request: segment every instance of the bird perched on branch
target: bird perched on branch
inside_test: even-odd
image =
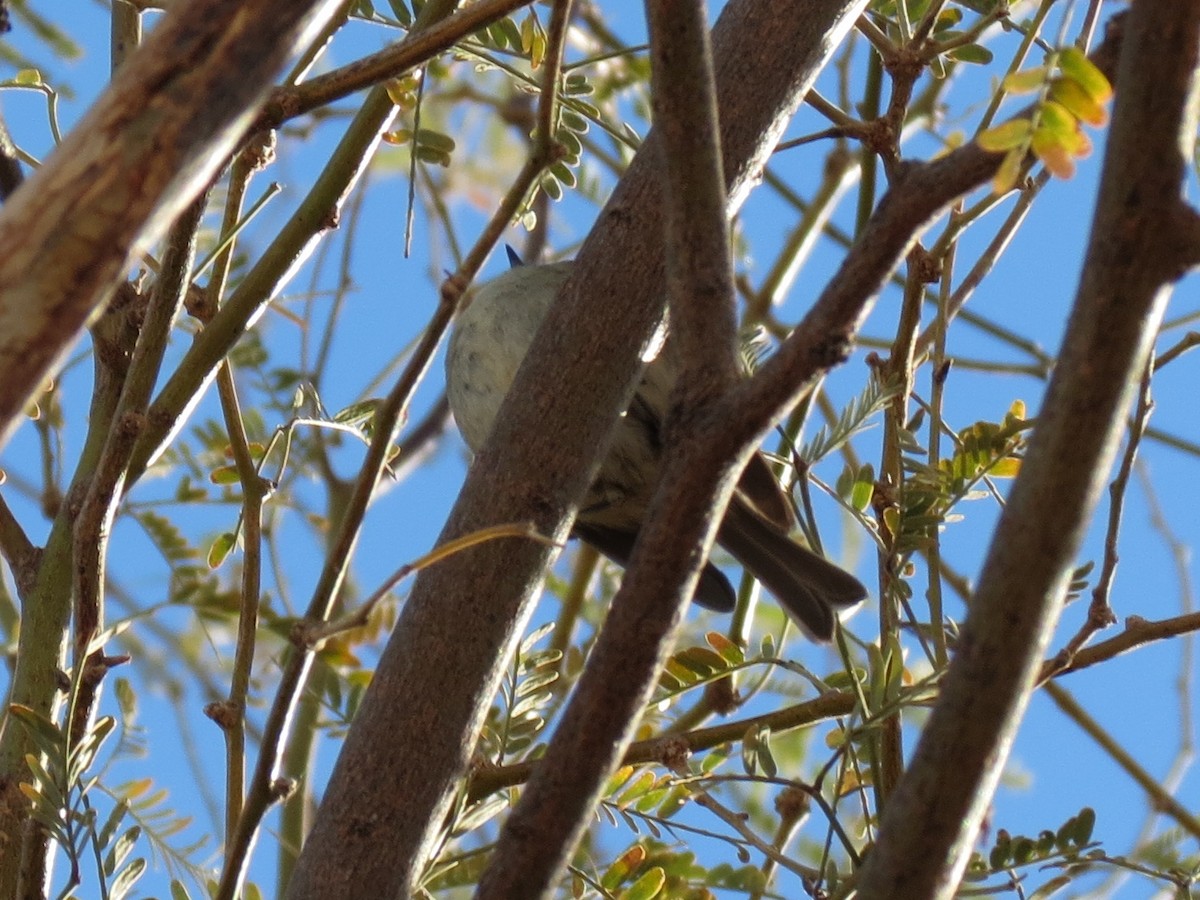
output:
[[[543,319],[571,270],[572,262],[535,266],[517,265],[495,279],[480,286],[457,321],[447,353],[447,392],[450,408],[469,448],[478,452],[488,436],[498,410]],[[794,621],[811,637],[825,642],[832,638],[836,616],[860,603],[868,592],[855,577],[787,536],[794,523],[792,509],[766,459],[756,452],[745,469],[718,532],[717,541],[773,594]],[[615,428],[610,448],[581,504],[572,533],[620,565],[627,564],[659,477],[661,465],[662,427],[676,374],[670,353],[663,352],[646,365],[636,394]],[[709,560],[700,575],[694,598],[698,604],[716,611],[732,611],[737,594],[726,576]]]

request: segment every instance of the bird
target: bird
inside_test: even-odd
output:
[[[446,398],[468,449],[478,453],[489,435],[497,413],[548,310],[572,271],[572,260],[540,265],[515,265],[477,288],[457,317],[446,354]],[[759,450],[749,459],[717,532],[716,541],[773,595],[782,608],[810,639],[823,642],[831,641],[837,621],[866,598],[867,591],[858,578],[789,537],[795,514],[765,456]],[[608,451],[580,505],[571,533],[622,567],[628,564],[662,467],[663,426],[677,370],[669,346],[647,363],[632,401],[616,425]],[[694,594],[695,603],[711,610],[728,613],[736,606],[736,591],[721,569],[709,559],[700,574]]]

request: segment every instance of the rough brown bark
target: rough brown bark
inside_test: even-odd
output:
[[[287,895],[293,898],[352,898],[364,882],[384,896],[410,894],[437,842],[441,826],[466,771],[476,734],[510,652],[528,615],[550,552],[533,542],[502,541],[476,548],[419,577],[346,743]],[[546,534],[563,537],[569,507],[580,494],[618,411],[627,404],[639,353],[661,316],[663,293],[661,222],[652,137],[614,194],[578,259],[574,277],[551,312],[513,389],[520,402],[505,404],[488,447],[478,457],[442,538],[449,538],[498,522],[530,518]],[[713,34],[726,180],[734,207],[741,201],[809,81],[863,4],[852,0],[740,0],[727,6]]]
[[[213,176],[289,57],[336,8],[338,0],[249,0],[234,4],[221,0],[181,0],[160,21],[142,48],[126,61],[109,89],[41,168],[15,192],[0,212],[0,448],[14,429],[32,396],[75,340],[86,323],[104,306],[137,254],[153,241]],[[23,755],[31,749],[22,730],[10,718],[0,741],[0,897],[14,897],[21,876],[27,895],[40,896],[45,861],[28,852],[23,876],[20,865],[29,805],[17,788],[27,770]],[[24,609],[22,642],[9,698],[46,715],[60,698],[56,675],[60,667],[67,613],[65,603],[60,609]],[[41,643],[36,652],[25,652],[34,638]]]
[[[48,160],[12,197],[0,213],[0,448],[36,390],[78,336],[87,321],[107,301],[128,266],[166,227],[218,170],[251,119],[283,65],[340,3],[336,0],[250,0],[234,4],[221,0],[187,0],[173,5],[138,53],[129,59],[104,95]]]
[[[859,898],[946,898],[953,897],[1006,760],[1058,615],[1077,551],[1111,466],[1132,393],[1142,373],[1165,306],[1168,285],[1195,261],[1196,247],[1180,247],[1179,234],[1195,235],[1195,213],[1180,200],[1192,141],[1186,111],[1200,59],[1200,5],[1169,0],[1139,0],[1130,11],[1117,80],[1118,90],[1089,250],[1069,327],[1022,469],[1005,507],[939,699],[909,767],[887,807],[877,841],[859,877]]]

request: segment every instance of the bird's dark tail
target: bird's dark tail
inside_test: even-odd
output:
[[[718,542],[768,589],[793,620],[813,639],[829,642],[833,635],[835,618],[839,611],[855,606],[867,596],[866,588],[851,574],[797,543],[735,496],[731,503],[718,533]]]
[[[627,566],[637,537],[636,533],[619,531],[614,529],[582,523],[577,520],[573,530],[574,535],[586,542],[610,559],[623,567]],[[728,578],[709,560],[700,574],[694,594],[694,601],[704,607],[717,612],[731,612],[736,606],[736,593]]]

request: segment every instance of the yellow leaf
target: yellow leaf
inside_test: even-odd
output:
[[[539,31],[534,37],[530,51],[530,64],[532,69],[537,70],[543,64],[548,47],[548,43],[543,33]]]
[[[1108,120],[1108,114],[1104,107],[1076,81],[1064,78],[1054,81],[1048,96],[1059,103],[1080,120],[1096,127],[1105,125]]]
[[[401,105],[403,99],[406,95],[411,93],[411,90],[401,85],[399,79],[391,79],[384,84],[390,100],[396,105]]]
[[[1012,478],[1016,477],[1020,470],[1021,460],[1014,457],[1004,459],[1000,460],[990,469],[989,474],[994,477],[999,478]]]
[[[1047,80],[1048,76],[1048,71],[1045,66],[1042,66],[1013,73],[1005,77],[1003,81],[1003,87],[1006,92],[1017,95],[1031,93],[1040,89]]]
[[[864,787],[869,787],[872,782],[870,772],[865,770],[861,773],[854,769],[846,769],[837,786],[837,795],[843,797],[856,791]]]
[[[119,791],[120,796],[124,799],[130,801],[135,800],[147,792],[153,785],[153,780],[150,778],[143,778],[130,781],[123,785]]]
[[[640,845],[633,845],[618,858],[601,877],[601,885],[610,891],[614,889],[624,881],[641,866],[646,857],[646,849]]]
[[[1019,177],[1025,154],[1022,148],[1016,146],[1006,155],[992,180],[993,192],[999,195],[1006,193],[1014,188]]]
[[[1040,141],[1061,145],[1062,149],[1074,157],[1082,157],[1088,155],[1092,148],[1091,141],[1082,130],[1077,119],[1060,104],[1050,100],[1043,108],[1037,131],[1044,131],[1048,133],[1040,136],[1033,143]]]
[[[1004,152],[1016,147],[1023,146],[1028,139],[1031,131],[1031,122],[1026,119],[1014,119],[988,129],[980,134],[977,138],[977,142],[983,149],[993,152]]]
[[[1079,48],[1073,46],[1064,49],[1059,53],[1058,65],[1064,76],[1079,84],[1097,103],[1105,103],[1111,98],[1113,91],[1108,79]]]
[[[884,510],[884,523],[891,534],[897,534],[900,524],[900,515],[899,510],[894,507],[889,507]]]
[[[1052,100],[1046,103],[1040,111],[1039,120],[1039,127],[1044,127],[1056,132],[1074,132],[1077,125],[1077,119],[1064,106]]]
[[[1038,130],[1033,136],[1032,145],[1033,151],[1048,169],[1057,177],[1064,179],[1069,179],[1074,175],[1075,165],[1071,154],[1060,141],[1056,140],[1051,133]]]

